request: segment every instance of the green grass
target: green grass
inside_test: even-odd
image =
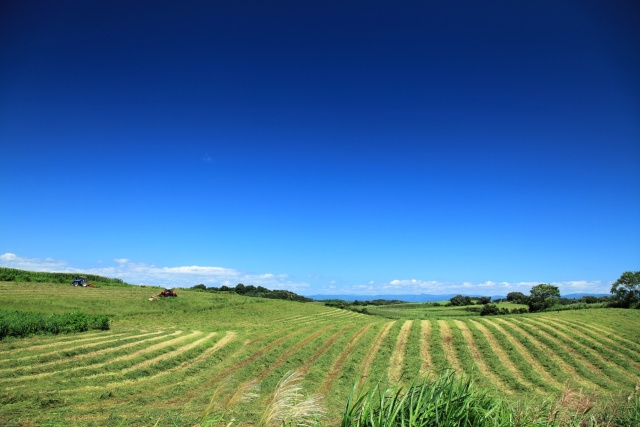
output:
[[[477,353],[491,376],[472,383],[512,409],[526,407],[530,395],[548,397],[552,403],[560,397],[559,385],[570,379],[590,395],[603,411],[610,407],[612,417],[619,408],[609,401],[613,397],[627,397],[638,379],[640,344],[640,310],[590,309],[587,317],[579,310],[484,319],[457,307],[383,307],[396,321],[315,304],[253,298],[230,294],[178,290],[178,298],[148,301],[160,288],[115,286],[96,288],[79,288],[64,284],[0,282],[0,297],[4,307],[45,316],[81,311],[89,316],[109,315],[111,330],[56,335],[35,335],[22,338],[8,337],[0,342],[0,425],[131,426],[136,425],[195,426],[215,395],[216,400],[207,415],[209,420],[233,421],[234,425],[256,425],[285,375],[296,370],[304,376],[298,382],[308,396],[321,395],[325,411],[323,425],[341,425],[346,403],[352,389],[366,371],[369,388],[381,383],[380,393],[397,386],[387,382],[393,356],[403,364],[395,369],[406,388],[423,382],[417,377],[422,365],[421,351],[428,353],[433,380],[451,366],[443,345],[438,319],[446,320],[452,339],[445,349],[453,349],[453,359],[466,374],[475,374],[478,363],[463,336],[462,326],[466,324]],[[260,388],[251,403],[242,403],[238,396],[254,379]],[[407,320],[412,324],[405,343],[397,348],[399,332]],[[429,337],[423,348],[420,317],[431,327]],[[538,372],[526,364],[534,359],[544,372]],[[554,387],[542,381],[544,375],[554,378]],[[564,367],[572,368],[576,373],[563,374]],[[395,349],[403,348],[400,359]],[[512,371],[503,361],[516,368]]]

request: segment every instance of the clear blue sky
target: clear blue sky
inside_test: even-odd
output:
[[[542,282],[559,284],[562,292],[606,292],[624,270],[640,270],[640,4],[636,1],[437,2],[301,1],[54,1],[7,0],[0,5],[0,174],[3,205],[0,211],[0,265],[19,268],[102,273],[136,283],[177,286],[253,284],[310,294],[333,293],[390,294],[430,293],[505,294]]]

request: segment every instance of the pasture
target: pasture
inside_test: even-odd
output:
[[[450,369],[471,377],[480,387],[512,401],[538,401],[551,396],[559,397],[569,389],[583,391],[602,401],[631,394],[640,380],[640,310],[600,309],[489,317],[485,318],[466,312],[429,310],[425,316],[396,308],[385,308],[401,314],[393,318],[365,315],[312,303],[300,303],[178,289],[179,297],[148,301],[149,296],[159,293],[157,288],[123,287],[78,288],[60,284],[0,282],[0,295],[3,309],[51,313],[63,313],[78,310],[97,315],[107,315],[112,320],[110,330],[52,336],[42,335],[0,341],[0,425],[63,425],[126,426],[130,425],[193,426],[208,406],[211,415],[227,421],[233,418],[237,424],[255,424],[279,380],[292,370],[302,374],[301,385],[306,395],[320,394],[327,412],[324,425],[337,424],[354,384],[380,382],[408,386],[417,377]],[[255,395],[249,404],[239,396],[249,389]]]

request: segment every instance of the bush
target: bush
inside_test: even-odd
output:
[[[78,332],[83,332],[91,329],[104,330],[109,330],[109,318],[105,315],[91,316],[81,312],[76,312],[61,314],[56,314],[46,315],[39,313],[12,311],[0,312],[0,340],[8,336],[17,337],[24,337],[38,333],[47,334],[54,334]]]
[[[480,312],[481,316],[492,315],[496,315],[500,314],[500,310],[497,305],[493,304],[485,304]]]

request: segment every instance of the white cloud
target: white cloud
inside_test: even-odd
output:
[[[67,262],[50,258],[24,258],[9,252],[0,255],[0,266],[33,271],[67,272],[72,273],[86,273],[121,279],[129,283],[173,287],[191,287],[200,283],[210,286],[234,286],[239,283],[247,285],[262,286],[269,289],[284,289],[300,293],[316,293],[308,283],[289,280],[287,275],[269,273],[253,274],[234,269],[216,266],[187,266],[159,267],[152,264],[138,263],[126,258],[115,258],[111,267],[101,262],[97,263],[98,267],[81,269],[69,266]],[[394,279],[387,283],[377,284],[372,280],[364,284],[344,285],[336,286],[336,280],[330,280],[330,285],[319,291],[346,294],[375,295],[389,294],[402,295],[431,294],[435,295],[452,294],[475,295],[503,295],[516,291],[528,294],[531,288],[541,283],[549,283],[559,288],[562,295],[574,293],[610,293],[611,282],[582,280],[555,282],[541,281],[502,282],[489,280],[482,282],[441,282],[433,280],[414,279]]]
[[[17,256],[14,254],[10,253],[6,253],[2,255],[0,255],[0,260],[3,261],[13,261],[17,259]]]
[[[120,258],[114,259],[115,265],[81,269],[68,266],[66,262],[52,259],[23,258],[11,253],[0,254],[0,266],[33,271],[65,272],[76,273],[80,272],[121,279],[128,283],[172,287],[190,287],[202,283],[208,286],[234,286],[239,283],[247,285],[262,286],[269,289],[284,289],[296,292],[310,287],[307,283],[287,280],[288,275],[270,273],[252,274],[228,268],[213,266],[190,266],[160,267],[150,264],[133,262],[126,258]]]
[[[41,271],[58,272],[71,271],[66,265],[64,261],[55,260],[51,258],[40,259],[36,258],[24,258],[12,253],[6,253],[0,256],[0,266],[5,267],[33,271]]]
[[[542,281],[531,281],[510,283],[505,281],[499,282],[490,280],[482,282],[450,282],[428,281],[417,279],[394,279],[386,284],[374,285],[374,281],[369,281],[367,285],[360,284],[351,286],[342,286],[338,293],[347,294],[374,295],[409,295],[428,294],[437,295],[452,294],[498,296],[504,296],[508,293],[516,291],[528,294],[531,288],[541,283],[549,283]],[[563,295],[574,293],[609,293],[608,285],[600,281],[568,281],[566,282],[551,282],[551,284],[558,287]]]

